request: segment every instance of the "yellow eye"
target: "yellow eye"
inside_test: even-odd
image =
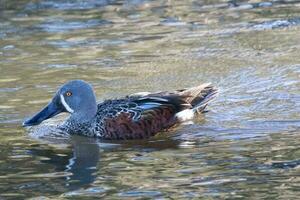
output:
[[[73,94],[69,91],[65,93],[67,95],[65,96],[69,96],[68,97],[72,95]]]

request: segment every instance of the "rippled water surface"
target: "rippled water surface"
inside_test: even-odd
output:
[[[110,199],[263,199],[298,199],[300,194],[300,139],[300,3],[296,1],[206,1],[188,0],[184,1],[108,0],[0,0],[0,199],[50,198],[61,199],[103,198]],[[94,86],[99,101],[123,96],[132,93],[144,91],[172,90],[207,82],[211,82],[220,88],[220,96],[210,104],[208,113],[192,125],[185,125],[146,141],[115,142],[107,143],[82,137],[37,139],[21,126],[22,120],[31,115],[47,103],[58,86],[71,79],[84,79]],[[60,122],[66,115],[56,117]]]

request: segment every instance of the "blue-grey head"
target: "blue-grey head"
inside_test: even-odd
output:
[[[43,121],[52,117],[53,117],[62,112],[67,112],[71,114],[71,118],[77,122],[86,122],[93,119],[95,116],[97,111],[97,107],[96,98],[92,86],[86,82],[82,80],[73,80],[66,83],[60,87],[52,99],[46,107],[36,114],[31,118],[27,120],[23,123],[23,126],[31,126],[40,124]]]

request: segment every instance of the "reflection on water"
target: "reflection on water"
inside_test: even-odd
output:
[[[45,160],[41,159],[41,163],[53,166],[55,171],[62,171],[64,172],[62,177],[65,182],[65,187],[71,190],[77,189],[83,185],[88,185],[94,182],[95,177],[93,174],[96,170],[97,163],[100,159],[100,152],[98,143],[93,142],[88,139],[80,137],[72,137],[70,141],[70,149],[73,151],[62,154],[57,154],[57,152],[50,150],[41,149],[36,147],[29,149],[30,154],[34,157],[48,157]],[[59,140],[55,141],[58,142]]]
[[[300,85],[300,4],[296,1],[192,1],[154,1],[140,0],[120,1],[110,0],[62,1],[50,0],[28,1],[1,0],[0,6],[0,105],[0,198],[10,199],[39,197],[52,198],[66,198],[101,197],[109,199],[172,198],[178,199],[265,198],[296,199],[299,195],[299,181]],[[110,143],[82,137],[40,137],[47,131],[40,127],[39,135],[31,135],[19,125],[23,119],[31,115],[48,102],[58,86],[70,79],[79,79],[93,83],[99,101],[142,91],[172,90],[195,85],[204,82],[211,82],[220,88],[220,95],[210,106],[207,114],[192,125],[186,125],[148,140]],[[63,120],[67,115],[62,115],[47,123],[52,124]]]

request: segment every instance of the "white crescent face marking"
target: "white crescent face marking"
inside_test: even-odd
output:
[[[60,95],[61,101],[63,105],[66,109],[68,112],[73,113],[74,111],[66,102],[63,95],[62,94]]]

